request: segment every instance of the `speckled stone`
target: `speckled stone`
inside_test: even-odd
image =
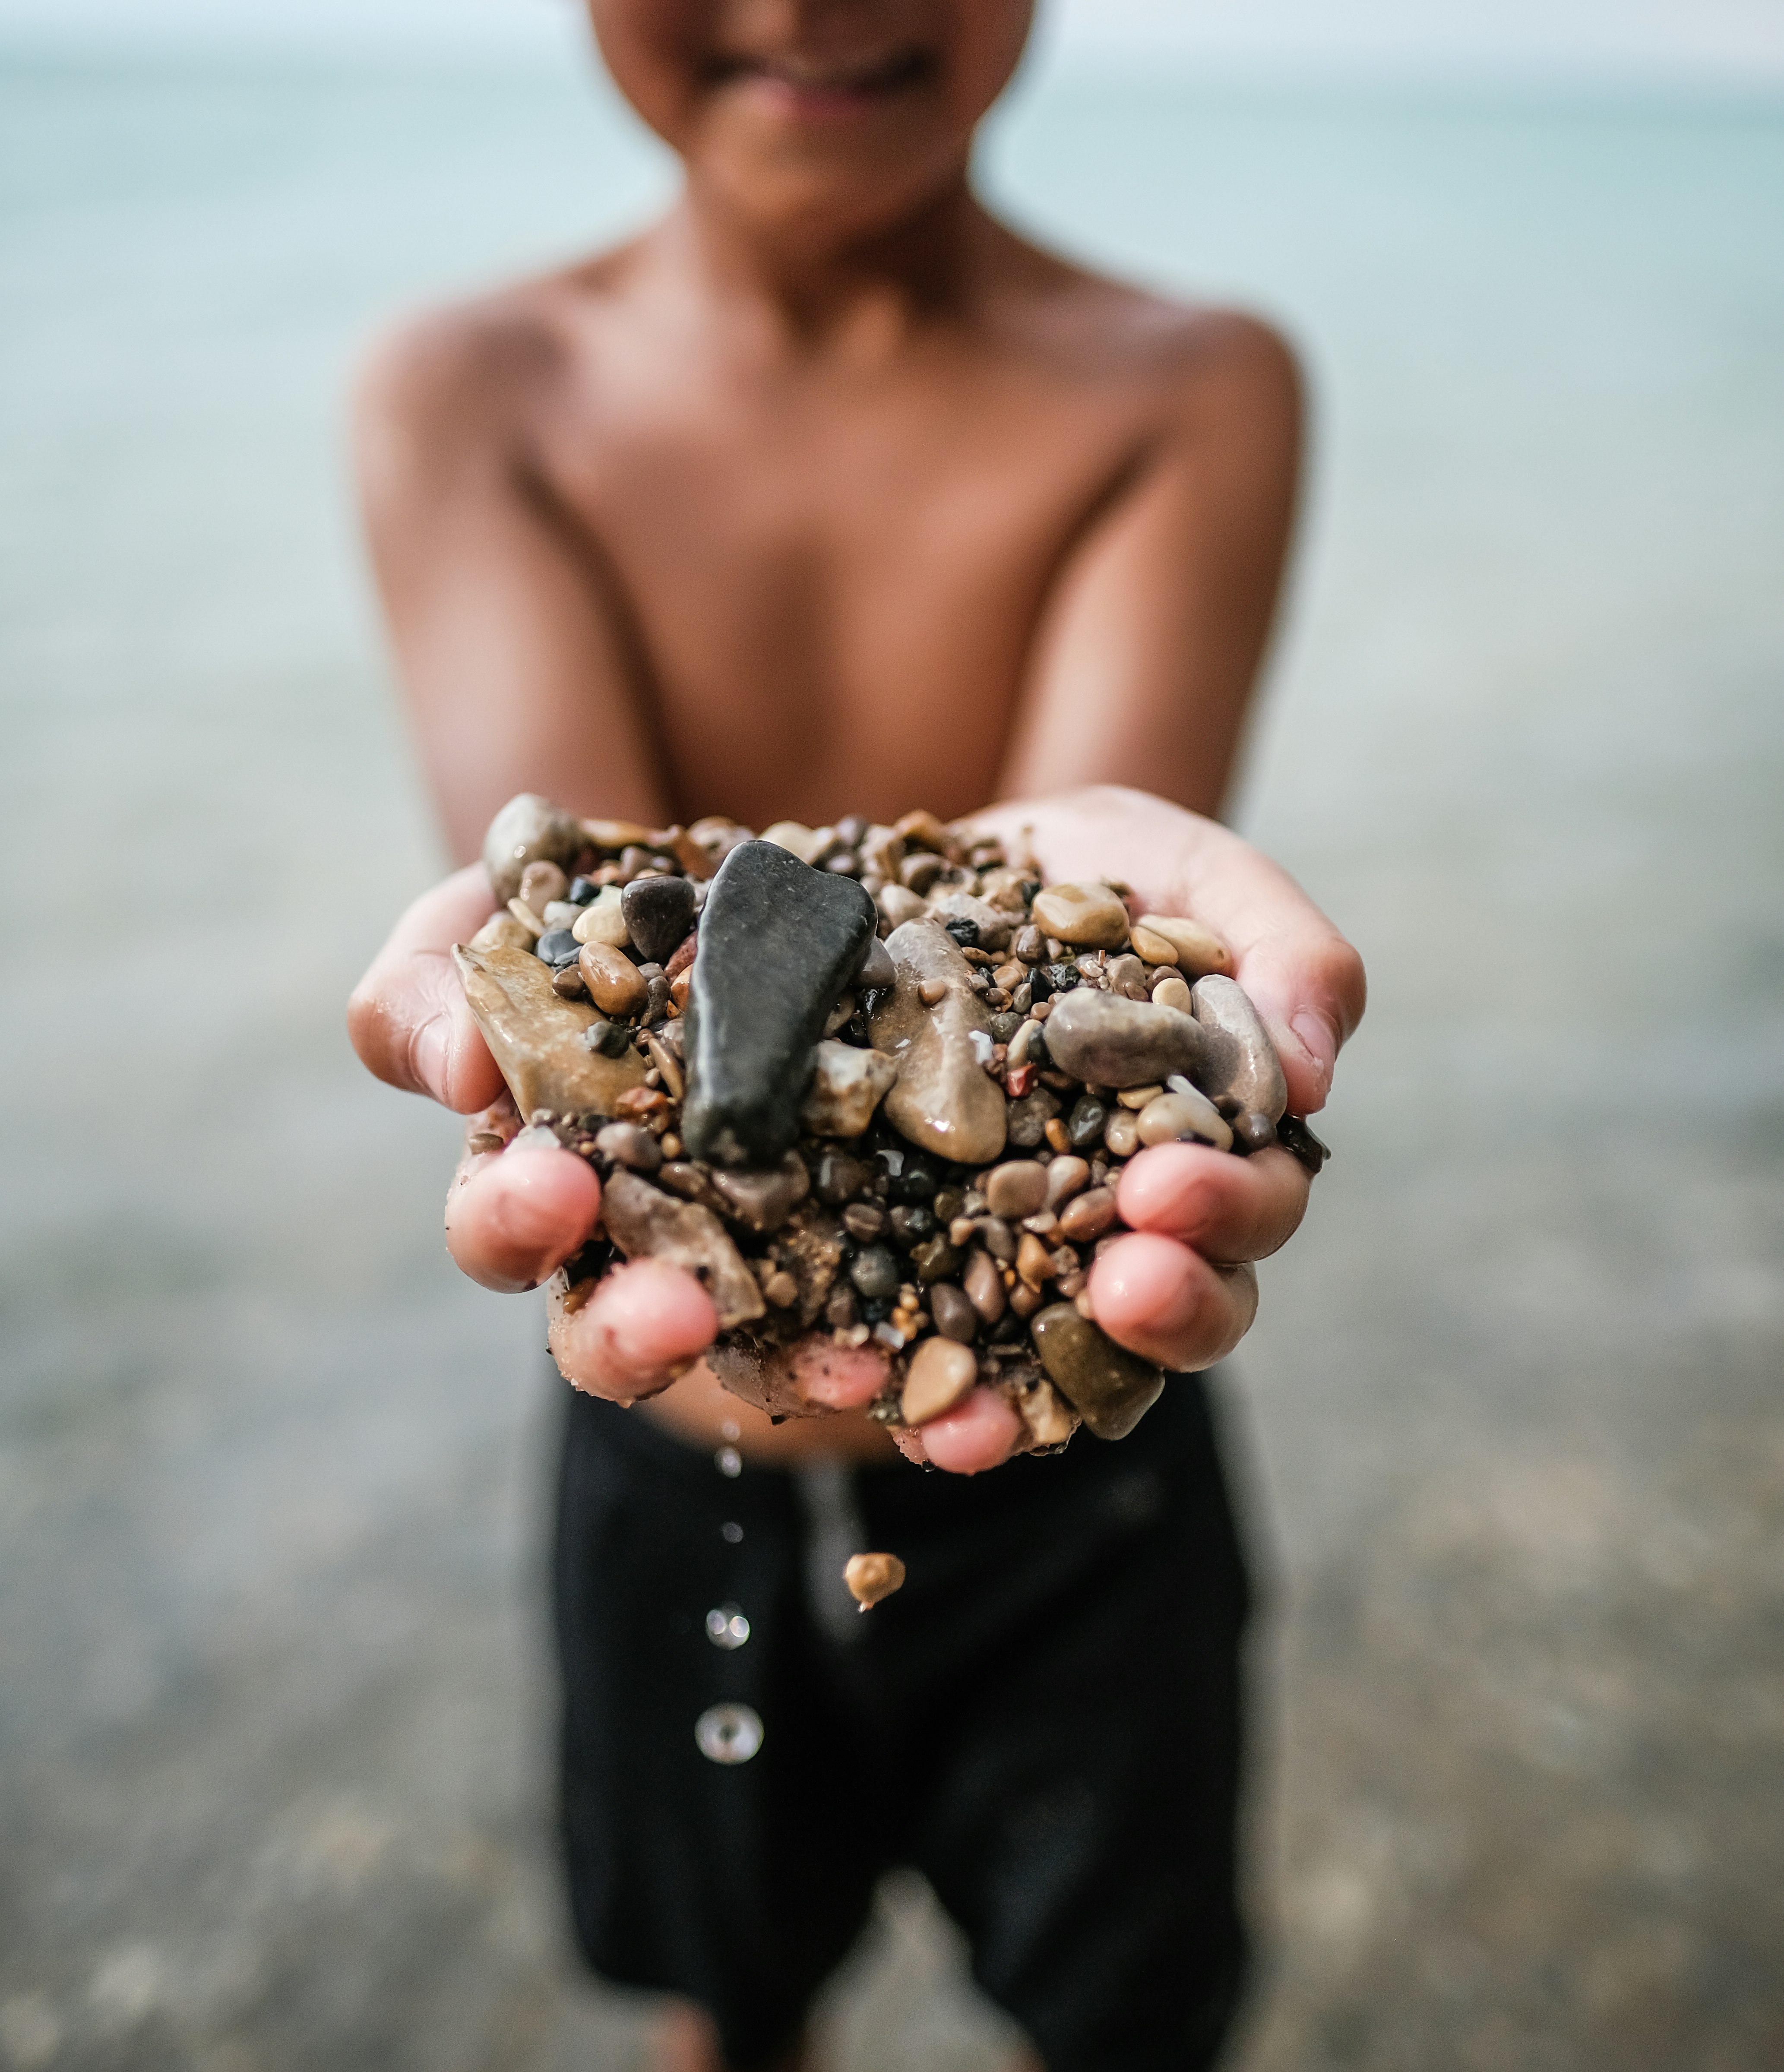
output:
[[[609,1235],[628,1259],[648,1256],[684,1268],[701,1282],[713,1301],[721,1330],[730,1330],[765,1314],[765,1305],[756,1280],[717,1219],[706,1208],[667,1195],[629,1171],[614,1172],[602,1196],[602,1215]]]
[[[701,913],[700,952],[690,970],[684,1045],[688,1082],[681,1133],[691,1155],[719,1165],[767,1166],[778,1160],[799,1135],[800,1108],[813,1075],[813,1050],[835,1005],[859,965],[876,923],[873,902],[854,880],[812,869],[774,843],[752,841],[733,849],[712,881]]]
[[[1197,1079],[1210,1046],[1198,1021],[1175,1009],[1081,986],[1056,999],[1046,1026],[1046,1046],[1059,1069],[1091,1084],[1122,1088],[1160,1082],[1174,1071]]]

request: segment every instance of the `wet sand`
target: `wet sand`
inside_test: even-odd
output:
[[[1374,998],[1328,1121],[1338,1155],[1223,1389],[1264,1573],[1255,1850],[1267,1968],[1241,2066],[1758,2071],[1784,2055],[1784,1679],[1778,1536],[1784,1506],[1784,1064],[1783,261],[1784,118],[1762,108],[1169,96],[1085,87],[1031,101],[997,143],[993,174],[1034,219],[1122,263],[1264,302],[1308,344],[1322,426],[1303,566],[1242,811],[1363,947]],[[541,1552],[554,1391],[538,1371],[539,1318],[458,1283],[438,1240],[452,1126],[358,1075],[339,1005],[395,906],[434,871],[433,841],[393,710],[339,479],[336,397],[352,346],[381,309],[565,248],[640,206],[656,170],[569,85],[533,80],[13,69],[0,91],[16,155],[0,249],[19,294],[4,334],[1,799],[14,902],[0,1417],[0,2063],[103,2068],[627,2068],[640,2062],[638,2009],[578,1980],[566,1953],[550,1856]],[[921,1894],[900,1886],[828,2016],[846,2072],[991,2072],[1004,2045]]]

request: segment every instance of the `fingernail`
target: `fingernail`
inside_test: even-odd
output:
[[[1325,1018],[1315,1009],[1304,1009],[1291,1018],[1290,1026],[1300,1041],[1318,1078],[1322,1095],[1331,1082],[1338,1046],[1336,1033]]]
[[[436,1099],[442,1099],[446,1091],[450,1050],[450,1032],[445,1017],[437,1015],[422,1027],[415,1038],[412,1054],[415,1070],[425,1091]]]

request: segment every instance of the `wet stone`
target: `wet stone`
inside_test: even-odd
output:
[[[688,1084],[681,1133],[693,1155],[726,1166],[770,1165],[791,1147],[800,1131],[800,1110],[813,1071],[812,1053],[831,1012],[860,963],[875,925],[874,905],[854,880],[816,871],[772,843],[754,841],[733,849],[713,878],[702,911],[700,952],[693,966],[686,1010]]]
[[[869,1301],[886,1301],[897,1293],[902,1274],[894,1254],[882,1245],[874,1245],[861,1251],[849,1268],[849,1276],[857,1293]]]
[[[897,1556],[889,1553],[876,1552],[853,1555],[845,1566],[844,1577],[845,1585],[865,1612],[902,1587],[906,1578],[905,1564]]]
[[[979,1313],[967,1294],[949,1281],[938,1281],[929,1290],[930,1310],[937,1333],[943,1338],[969,1345],[976,1334],[980,1322]]]
[[[535,953],[541,960],[554,967],[573,964],[576,962],[582,946],[567,927],[549,929],[541,935],[535,946]]]
[[[1104,1235],[1113,1227],[1117,1217],[1117,1200],[1113,1189],[1101,1186],[1079,1194],[1067,1203],[1059,1215],[1058,1234],[1074,1244],[1089,1244]]]
[[[853,1138],[867,1131],[877,1106],[898,1077],[898,1066],[891,1057],[878,1049],[864,1049],[828,1038],[816,1045],[814,1077],[800,1113],[805,1128],[817,1137]]]
[[[1213,1100],[1234,1102],[1242,1112],[1261,1114],[1273,1126],[1286,1110],[1286,1083],[1275,1048],[1248,997],[1232,979],[1216,975],[1200,978],[1192,989],[1193,1010],[1198,1026],[1209,1033],[1211,1060],[1202,1072],[1190,1075]]]
[[[869,1022],[875,1046],[897,1062],[899,1077],[885,1100],[885,1116],[906,1139],[931,1153],[966,1164],[986,1164],[1002,1149],[1005,1132],[1003,1093],[986,1072],[974,1037],[982,1038],[989,1056],[989,1018],[971,983],[971,968],[943,927],[927,920],[906,923],[888,937],[886,947],[897,969],[897,983],[876,1007]]]
[[[1198,1021],[1175,1009],[1100,991],[1080,989],[1058,1000],[1046,1023],[1047,1046],[1058,1068],[1080,1080],[1120,1089],[1161,1081],[1172,1072],[1182,1072],[1199,1083],[1211,1048]]]
[[[1028,1094],[1007,1104],[1007,1138],[1011,1148],[1031,1151],[1046,1142],[1046,1124],[1058,1116],[1060,1104],[1057,1097],[1046,1087],[1036,1087]]]
[[[839,1206],[866,1190],[874,1176],[874,1169],[864,1161],[840,1152],[827,1151],[820,1158],[816,1180],[816,1191],[822,1200],[832,1206]]]
[[[1128,939],[1128,915],[1120,899],[1109,887],[1098,882],[1054,885],[1037,894],[1033,903],[1034,923],[1059,942],[1076,947],[1120,949]]]
[[[977,1359],[968,1346],[949,1338],[937,1336],[924,1339],[913,1356],[900,1400],[900,1411],[906,1424],[919,1427],[955,1408],[975,1384],[977,1376]]]
[[[545,861],[563,869],[573,864],[588,841],[580,821],[538,794],[521,794],[508,801],[493,818],[486,836],[482,857],[497,902],[503,904],[518,895],[528,865]]]
[[[655,1174],[663,1163],[661,1150],[655,1137],[648,1130],[634,1124],[612,1123],[596,1133],[595,1147],[602,1155],[629,1169],[646,1174]]]
[[[851,1202],[843,1210],[841,1219],[844,1228],[853,1240],[861,1244],[873,1244],[886,1234],[889,1220],[887,1212],[876,1202]]]
[[[594,1005],[608,1017],[636,1015],[647,1001],[647,985],[635,967],[622,952],[600,942],[585,942],[577,952],[579,968]]]
[[[1223,1151],[1230,1149],[1233,1141],[1232,1129],[1207,1098],[1192,1089],[1186,1092],[1161,1093],[1137,1112],[1137,1130],[1141,1145],[1150,1145],[1178,1141],[1194,1136]]]
[[[1113,1441],[1127,1436],[1162,1392],[1163,1376],[1158,1367],[1120,1347],[1068,1301],[1043,1309],[1030,1318],[1030,1328],[1042,1362],[1053,1384],[1079,1413],[1095,1437]]]
[[[1075,1150],[1084,1151],[1100,1143],[1109,1112],[1104,1103],[1089,1094],[1081,1096],[1073,1105],[1066,1120],[1068,1139]]]
[[[641,960],[666,964],[687,935],[694,919],[695,894],[693,882],[683,877],[647,877],[637,878],[625,886],[622,894],[622,911],[630,938]]]
[[[975,1251],[969,1258],[963,1281],[963,1290],[977,1316],[987,1325],[995,1325],[1004,1314],[1007,1299],[1004,1284],[995,1260],[985,1251]]]
[[[809,1190],[810,1182],[806,1166],[791,1150],[775,1168],[766,1170],[716,1169],[710,1176],[712,1186],[726,1205],[726,1212],[750,1231],[761,1235],[778,1229]]]
[[[1231,973],[1233,960],[1229,948],[1219,935],[1202,924],[1186,918],[1145,914],[1136,923],[1137,930],[1145,930],[1148,948],[1137,939],[1136,948],[1153,964],[1173,962],[1192,980],[1210,973]],[[1152,954],[1153,949],[1167,948],[1169,956]]]
[[[1021,1160],[1002,1164],[983,1176],[980,1184],[991,1215],[1016,1222],[1038,1212],[1045,1204],[1047,1191],[1047,1169],[1034,1160]]]
[[[699,1204],[676,1200],[627,1170],[613,1174],[602,1197],[602,1215],[610,1237],[627,1257],[652,1256],[683,1268],[701,1281],[713,1302],[721,1330],[730,1330],[763,1315],[765,1305],[755,1278],[715,1215]]]
[[[530,952],[505,944],[483,948],[459,945],[453,951],[471,1009],[522,1115],[543,1107],[561,1112],[614,1115],[621,1096],[643,1083],[643,1066],[630,1050],[612,1057],[588,1049],[583,1037],[596,1017],[586,1005],[560,998],[553,989],[551,971]]]
[[[854,976],[853,985],[859,991],[885,989],[895,983],[896,969],[882,940],[877,935],[870,938],[859,968]]]

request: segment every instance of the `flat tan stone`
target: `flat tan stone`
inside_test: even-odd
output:
[[[557,1113],[615,1114],[619,1096],[643,1083],[644,1067],[634,1050],[612,1059],[589,1050],[582,1040],[583,1033],[597,1016],[586,1004],[561,998],[553,989],[551,971],[529,952],[505,943],[483,948],[457,944],[452,952],[473,1013],[524,1118],[543,1107]]]
[[[1212,972],[1228,975],[1233,968],[1232,953],[1221,938],[1206,925],[1187,918],[1145,914],[1136,922],[1135,928],[1161,942],[1175,954],[1169,959],[1152,955],[1136,940],[1137,952],[1154,963],[1172,961],[1193,979]]]
[[[977,1379],[977,1360],[970,1347],[948,1338],[934,1335],[922,1341],[912,1359],[900,1400],[900,1411],[906,1425],[919,1426],[952,1410],[968,1393]]]
[[[921,919],[906,923],[886,939],[898,976],[894,985],[879,1003],[870,1022],[874,1046],[896,1062],[900,1076],[884,1100],[885,1116],[907,1140],[936,1154],[968,1165],[989,1164],[1003,1150],[1005,1134],[1005,1104],[1002,1088],[985,1072],[972,1038],[977,1034],[989,1050],[989,1017],[971,984],[971,967],[939,923]],[[941,989],[935,1005],[926,1005],[921,993],[925,986]]]
[[[1062,943],[1076,948],[1118,949],[1126,946],[1129,931],[1128,916],[1122,901],[1108,886],[1094,882],[1067,883],[1046,887],[1034,899],[1032,911],[1034,924]]]

